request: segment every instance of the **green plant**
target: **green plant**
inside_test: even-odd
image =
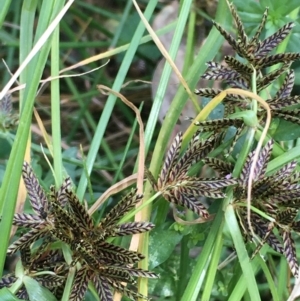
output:
[[[177,133],[169,148],[166,143],[187,99],[186,90],[180,85],[157,137],[153,136],[158,113],[172,68],[166,64],[148,119],[144,137],[141,122],[139,144],[134,139],[136,120],[125,104],[116,101],[118,96],[133,109],[132,104],[119,93],[131,63],[140,55],[150,64],[152,52],[146,48],[136,54],[147,20],[156,13],[157,0],[147,2],[145,17],[137,27],[129,45],[123,45],[122,29],[126,20],[137,20],[137,15],[131,16],[132,2],[128,1],[120,16],[102,8],[79,1],[71,8],[73,14],[105,35],[107,39],[97,47],[117,47],[92,58],[92,62],[127,50],[117,74],[112,80],[100,69],[98,75],[84,75],[90,90],[84,94],[78,87],[82,87],[70,77],[60,84],[71,91],[79,110],[66,114],[74,126],[66,136],[65,141],[73,141],[80,124],[89,148],[87,158],[77,159],[78,149],[61,150],[63,132],[58,78],[60,51],[68,44],[59,41],[59,28],[55,29],[51,39],[46,39],[45,46],[20,76],[20,84],[27,83],[26,88],[20,95],[20,117],[13,112],[8,94],[0,101],[1,128],[12,145],[7,166],[2,163],[0,171],[6,169],[0,193],[0,206],[2,218],[0,225],[4,246],[0,251],[1,273],[6,254],[13,255],[20,250],[21,257],[14,271],[4,274],[0,283],[0,298],[38,300],[114,300],[113,291],[124,295],[123,300],[141,300],[149,295],[158,300],[235,300],[286,299],[288,295],[287,285],[291,283],[289,271],[298,278],[298,263],[296,250],[299,243],[296,234],[300,232],[298,217],[299,177],[297,162],[300,149],[296,138],[300,136],[298,110],[300,99],[292,90],[298,76],[297,69],[293,72],[291,64],[300,58],[292,44],[298,42],[289,34],[298,30],[293,20],[298,16],[298,1],[291,1],[285,7],[280,0],[245,3],[237,0],[232,3],[219,0],[214,26],[194,61],[194,30],[196,23],[197,1],[182,1],[168,61],[175,58],[187,21],[190,25],[186,31],[188,42],[182,80],[189,94],[200,77],[216,82],[223,81],[218,88],[195,89],[195,94],[210,99],[185,133]],[[21,162],[28,161],[30,120],[37,88],[51,47],[51,58],[51,113],[45,110],[51,118],[53,140],[48,137],[43,118],[38,121],[47,145],[43,152],[54,162],[45,167],[39,157],[43,155],[37,144],[32,144],[32,164]],[[32,47],[61,9],[62,3],[47,1],[40,2],[27,0],[21,10],[21,45],[20,62],[24,61]],[[114,113],[114,107],[123,113],[115,116],[133,129],[124,148],[113,147],[108,143],[110,134],[114,136],[115,128],[110,132],[109,119]],[[97,95],[96,86],[101,81],[113,89],[98,89],[113,92],[108,97],[98,122],[94,121],[88,106],[91,97]],[[235,56],[225,56],[223,64],[213,60],[225,38],[235,52]],[[68,15],[60,21],[64,34],[75,41],[79,38],[70,26],[74,20]],[[117,28],[110,32],[102,23],[90,19],[91,14],[119,21]],[[147,182],[143,188],[143,157],[153,146],[154,149],[145,173]],[[76,56],[89,57],[88,49],[93,45],[88,41],[82,48],[75,42]],[[29,198],[23,213],[24,189],[18,185],[23,163],[22,175]],[[15,241],[7,248],[11,225],[22,227],[16,234]],[[138,186],[120,199],[112,194],[124,190],[133,184]],[[236,24],[236,39],[231,35],[230,12]],[[224,107],[224,114],[213,111],[220,102]],[[125,236],[142,233],[139,239],[134,235],[129,249],[129,239]],[[154,38],[155,33],[150,30],[150,36],[143,37],[142,42]],[[38,20],[36,34],[33,38],[34,20]],[[169,203],[173,204],[173,219],[169,214]],[[207,120],[211,112],[219,118]],[[245,13],[237,13],[242,4]],[[130,92],[137,88],[122,87]],[[134,278],[139,278],[136,291]],[[139,161],[135,158],[139,148]],[[192,4],[196,5],[190,15]],[[205,61],[209,67],[205,72]],[[139,172],[136,176],[134,164]],[[173,25],[161,30],[169,30]]]

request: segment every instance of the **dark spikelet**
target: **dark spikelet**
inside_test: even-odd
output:
[[[66,192],[71,190],[71,187],[72,185],[70,177],[67,177],[63,182],[59,189],[57,191],[56,195],[58,203],[64,208],[68,201],[68,194],[67,196]]]
[[[250,78],[244,78],[240,77],[238,78],[237,78],[233,80],[228,80],[226,81],[228,85],[232,87],[232,88],[236,88],[249,89],[250,85]]]
[[[203,88],[201,89],[195,89],[194,92],[197,96],[198,95],[205,97],[210,97],[212,98],[221,93],[222,91],[223,90],[219,89]]]
[[[204,163],[209,166],[221,176],[226,176],[230,174],[233,170],[233,167],[231,163],[225,162],[219,159],[210,157],[208,157],[204,159]]]
[[[113,301],[113,296],[109,285],[104,277],[98,276],[94,276],[92,279],[93,282],[96,290],[99,296],[99,299],[102,301]]]
[[[154,278],[159,278],[159,276],[155,273],[141,269],[135,268],[130,268],[127,270],[130,275],[136,277],[152,278],[156,279]]]
[[[259,25],[258,29],[253,37],[250,41],[249,44],[252,45],[257,45],[258,40],[261,33],[266,23],[268,12],[268,8],[266,8],[261,21],[260,25]]]
[[[223,69],[210,70],[205,72],[201,77],[202,78],[208,80],[233,80],[237,79],[241,77],[235,70],[231,70],[228,68],[223,67]]]
[[[205,72],[202,76],[202,78],[209,80],[210,79],[220,80],[225,79],[235,79],[240,77],[241,75],[233,69],[226,67],[218,63],[212,61],[208,61],[210,62],[207,62],[208,67],[208,71]]]
[[[263,57],[280,44],[287,36],[295,25],[293,22],[289,22],[272,35],[259,43],[255,51],[256,57]]]
[[[277,182],[277,181],[281,181],[284,178],[290,178],[297,165],[297,161],[291,161],[280,169],[275,173],[272,175],[272,179]]]
[[[300,119],[297,111],[286,111],[288,110],[282,111],[276,111],[274,109],[272,113],[274,117],[278,117],[296,124],[300,125]]]
[[[233,57],[229,56],[225,56],[224,59],[225,61],[228,65],[230,67],[237,72],[244,75],[248,76],[252,74],[253,73],[253,69],[250,67],[242,63]]]
[[[144,169],[145,177],[147,178],[151,185],[154,190],[157,191],[158,189],[156,181],[153,175],[149,169],[145,166],[145,171]]]
[[[42,237],[46,235],[47,231],[48,232],[46,228],[46,224],[38,224],[40,225],[36,228],[31,229],[31,230],[24,235],[22,236],[11,245],[10,245],[8,249],[7,254],[10,255],[14,254],[16,251],[29,247],[32,243],[36,241]]]
[[[82,239],[78,240],[74,239],[70,245],[72,251],[74,251],[77,255],[78,253],[83,260],[91,267],[97,267],[100,263],[101,258],[99,258],[93,248],[93,245],[87,241],[81,240]]]
[[[244,27],[242,22],[233,4],[230,1],[229,6],[229,8],[236,24],[238,34],[238,38],[239,42],[241,48],[245,48],[247,44],[247,35],[246,35]]]
[[[244,187],[246,187],[249,177],[251,166],[253,160],[254,152],[251,152],[247,157],[246,161],[240,175],[241,185]]]
[[[27,292],[25,288],[23,286],[16,294],[17,297],[22,300],[29,300],[29,297]]]
[[[292,224],[292,223],[295,218],[297,214],[297,210],[292,208],[288,208],[283,211],[278,213],[276,217],[276,220],[279,224],[284,225],[288,225]]]
[[[282,238],[283,236],[284,252],[290,268],[293,275],[297,278],[298,278],[299,268],[297,260],[295,245],[290,232],[286,231],[283,231]]]
[[[300,173],[298,172],[294,172],[290,177],[289,179],[291,184],[296,183],[298,183],[300,179]],[[291,161],[294,162],[295,164],[295,161]]]
[[[0,279],[0,289],[1,289],[5,287],[10,287],[17,279],[17,278],[11,275],[6,275]]]
[[[272,178],[266,177],[258,181],[255,181],[254,185],[253,183],[253,196],[259,197],[261,199],[265,197],[270,197],[268,196],[272,193],[273,187],[274,182],[273,182]]]
[[[82,230],[80,226],[72,215],[64,209],[57,203],[52,201],[51,206],[51,211],[55,216],[55,224],[57,228],[70,229],[75,233],[78,234],[76,235],[82,234]]]
[[[294,85],[295,75],[293,70],[289,70],[286,75],[284,79],[284,81],[280,88],[275,95],[274,100],[275,98],[275,102],[281,98],[284,98],[289,97],[292,91]]]
[[[43,285],[42,286],[49,288],[53,288],[60,285],[64,284],[66,278],[54,275],[41,275],[43,276],[39,276],[35,277],[35,281],[36,280]]]
[[[116,232],[116,236],[120,236],[136,234],[145,232],[149,231],[154,228],[155,225],[149,222],[130,222],[132,223],[127,223],[120,225],[119,229]]]
[[[166,158],[165,160],[159,176],[159,182],[161,186],[165,184],[167,182],[170,171],[172,168],[176,163],[178,159],[182,141],[182,134],[183,133],[179,132],[174,139],[167,153]]]
[[[199,190],[198,195],[201,196],[205,196],[210,198],[219,199],[217,198],[222,198],[226,197],[226,194],[217,190],[209,190],[211,191],[203,190]]]
[[[286,108],[293,105],[298,104],[300,103],[300,95],[296,95],[294,96],[289,96],[277,99],[274,99],[272,103],[270,103],[270,109],[275,110],[279,110],[285,108]]]
[[[205,141],[199,141],[198,134],[197,132],[193,137],[188,148],[184,154],[178,161],[176,165],[172,168],[170,172],[170,176],[171,180],[176,179],[186,174],[186,173],[193,163],[197,162],[206,155],[210,152],[214,145],[214,141],[215,137],[212,138]]]
[[[12,111],[12,105],[11,96],[10,94],[6,94],[0,101],[0,113],[7,115],[11,113]]]
[[[220,89],[216,89],[205,88],[201,89],[195,89],[194,92],[197,96],[198,95],[205,97],[209,97],[213,98],[222,92],[222,90]],[[238,101],[243,100],[246,98],[244,97],[239,95],[229,94],[224,98],[223,102],[224,101]]]
[[[136,204],[142,200],[143,196],[143,195],[136,194],[137,189],[133,190],[122,199],[107,215],[104,219],[100,222],[99,227],[104,229],[109,226],[114,224],[128,212],[132,209],[133,209]]]
[[[300,234],[300,221],[294,221],[291,225],[292,230],[299,234]]]
[[[272,223],[270,223],[268,227],[264,230],[266,230],[264,233],[264,237],[263,235],[262,239],[255,250],[252,255],[252,258],[254,258],[256,254],[260,251],[262,247],[266,242],[268,238],[272,232],[272,231],[274,228],[274,224]],[[255,223],[255,221],[252,222]]]
[[[133,284],[134,282],[133,278],[132,278],[128,272],[128,269],[123,269],[118,266],[110,266],[108,267],[101,267],[101,276],[107,277],[113,279],[117,281],[131,283]]]
[[[18,226],[20,226],[30,228],[35,228],[42,222],[43,222],[38,215],[23,213],[16,213],[14,216],[13,221],[13,225]]]
[[[282,246],[282,245],[277,238],[274,233],[271,232],[267,239],[266,238],[266,243],[273,249],[277,252],[281,254],[284,254],[284,250]]]
[[[257,80],[257,89],[260,91],[267,87],[268,86],[274,81],[290,67],[290,64],[284,64],[283,66],[270,73],[269,73],[263,77]]]
[[[31,252],[29,246],[20,250],[21,258],[22,263],[25,267],[29,265],[31,260]]]
[[[210,217],[209,216],[209,214],[207,210],[204,205],[199,202],[197,202],[197,199],[193,196],[191,195],[189,196],[182,193],[176,193],[175,191],[175,203],[178,205],[180,205],[188,209],[189,209],[201,217],[206,218]]]
[[[100,242],[95,245],[96,246],[99,253],[111,260],[127,264],[128,263],[135,263],[145,258],[142,254],[117,246],[107,242]]]
[[[149,300],[149,299],[141,294],[138,293],[132,290],[131,290],[125,286],[120,283],[108,278],[107,279],[110,286],[111,286],[117,291],[125,295],[129,298],[134,301],[138,300],[138,298],[140,298],[145,300]]]
[[[80,202],[76,195],[73,191],[68,190],[67,192],[66,190],[66,195],[75,219],[78,226],[87,229],[92,229],[94,225],[92,219],[86,209],[84,205],[80,203]]]
[[[196,178],[195,177],[194,182],[191,183],[190,187],[194,187],[196,190],[198,187],[199,191],[201,189],[218,190],[220,188],[222,188],[237,184],[238,183],[237,179],[213,179],[200,178]],[[195,183],[197,185],[192,185]]]
[[[276,251],[279,253],[283,254],[283,249],[282,245],[273,232],[269,230],[273,228],[265,221],[258,215],[254,213],[251,213],[251,217],[252,225],[253,228],[255,233],[261,238],[267,237],[266,238],[266,243]],[[245,222],[245,223],[248,233],[250,233],[250,230],[247,222]],[[246,221],[246,214],[244,211],[243,219]],[[268,235],[265,234],[269,233],[268,234]]]
[[[255,67],[260,69],[269,67],[280,63],[289,64],[295,61],[300,59],[300,54],[298,53],[278,53],[280,54],[271,55],[266,57],[262,57],[262,58],[254,62]]]
[[[87,289],[88,284],[89,280],[88,270],[84,269],[86,268],[81,268],[77,273],[73,284],[70,296],[69,301],[82,301],[84,296]]]
[[[45,218],[47,214],[48,207],[48,203],[46,195],[44,191],[40,185],[32,169],[28,163],[24,161],[23,165],[22,172],[23,179],[29,196],[30,202],[32,207],[35,212],[36,213],[43,218]]]
[[[210,131],[221,130],[225,128],[226,127],[233,126],[238,127],[243,124],[243,120],[241,119],[235,119],[226,118],[222,119],[218,119],[200,122],[196,122],[195,125],[200,126],[202,131]]]
[[[273,141],[271,138],[259,154],[258,158],[254,171],[254,176],[255,180],[258,180],[263,178],[264,177],[268,162],[270,158],[272,152],[273,146]]]
[[[285,204],[285,207],[295,207],[295,205],[299,206],[299,202],[298,199],[300,196],[300,192],[299,190],[295,192],[297,193],[284,192],[278,193],[273,196],[273,200],[275,201],[279,201],[282,205]],[[289,202],[291,202],[290,206],[289,203]]]
[[[222,28],[222,26],[217,23],[213,21],[213,24],[216,28],[226,40],[238,54],[242,54],[243,52],[243,50],[241,49],[239,44],[237,40],[230,35],[226,30]]]

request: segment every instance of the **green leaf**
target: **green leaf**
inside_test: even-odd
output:
[[[292,12],[293,10],[299,7],[299,1],[297,0],[290,0],[286,2],[284,2],[281,0],[276,0],[274,4],[275,4],[276,10],[280,15],[284,17],[285,16]],[[276,4],[277,1],[277,6]]]
[[[273,136],[274,139],[278,141],[285,141],[292,140],[296,139],[300,137],[300,126],[297,124],[281,119],[277,128]]]
[[[164,229],[161,227],[155,229],[151,231],[149,242],[149,269],[152,269],[159,265],[168,259],[172,253],[175,247],[182,239],[182,235],[174,230]]]
[[[26,288],[27,292],[29,296],[29,300],[32,301],[57,301],[57,300],[53,294],[47,289],[40,285],[37,281],[30,277],[26,276],[23,277],[23,282]]]
[[[0,300],[3,301],[20,301],[20,299],[19,299],[12,294],[9,290],[9,289],[5,287],[0,290]]]

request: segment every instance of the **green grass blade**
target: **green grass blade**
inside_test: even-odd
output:
[[[30,78],[28,78],[28,85],[26,86],[24,103],[27,103],[23,107],[15,140],[11,152],[3,180],[0,192],[0,212],[3,217],[0,223],[0,229],[2,237],[2,247],[0,250],[0,270],[2,273],[4,264],[9,237],[16,201],[22,166],[27,142],[30,130],[32,111],[36,93],[44,68],[48,56],[51,43],[51,40],[49,39],[39,53],[35,59],[30,62],[29,70],[35,71],[30,74]],[[53,9],[58,12],[63,3],[58,3]],[[42,21],[45,27],[44,32],[48,25]],[[47,13],[51,15],[53,12],[52,10]]]
[[[223,240],[221,231],[219,231],[218,235],[215,242],[209,267],[206,277],[206,281],[203,292],[202,296],[202,300],[204,301],[208,300],[207,301],[211,300],[211,296],[214,283],[216,274],[218,270],[218,265],[223,245]]]
[[[52,135],[53,155],[53,159],[55,178],[55,182],[56,188],[59,188],[62,183],[63,179],[62,155],[61,148],[61,124],[60,101],[60,79],[56,79],[51,81],[51,117]],[[51,49],[51,76],[56,78],[59,74],[60,51],[59,44],[59,27],[57,27],[53,33]]]
[[[245,279],[247,279],[247,284],[248,292],[252,300],[257,300],[257,301],[261,300],[257,284],[254,273],[254,271],[249,258],[240,230],[238,222],[237,222],[233,206],[229,204],[226,209],[225,214],[226,223],[230,232],[238,257]],[[227,196],[231,198],[231,195]]]
[[[206,276],[205,269],[210,262],[211,253],[213,249],[218,238],[222,237],[222,233],[224,224],[224,213],[221,206],[218,211],[212,224],[211,229],[206,239],[205,243],[201,252],[194,267],[191,277],[184,293],[180,301],[187,301],[185,300],[194,301],[199,300],[198,297],[202,284],[203,284],[204,276]],[[205,273],[205,275],[201,274]]]
[[[0,2],[0,29],[1,29],[5,18],[8,11],[10,5],[12,1],[10,0],[3,0],[1,1]]]
[[[116,101],[116,96],[111,94],[108,98],[105,106],[99,121],[97,127],[93,140],[91,144],[89,153],[88,153],[86,162],[87,168],[89,175],[93,167],[94,162],[97,155],[100,144],[107,126],[108,121],[110,117]],[[144,24],[140,22],[131,41],[130,45],[126,53],[112,88],[115,91],[119,92],[123,83],[128,70],[135,54],[141,38],[143,34],[144,30]],[[79,183],[77,191],[78,198],[82,200],[87,184],[87,179],[85,174],[82,174]],[[148,3],[145,13],[145,18],[149,19],[153,12],[157,4],[157,0],[153,0]]]

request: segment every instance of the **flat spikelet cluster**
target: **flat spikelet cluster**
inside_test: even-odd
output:
[[[143,198],[133,190],[127,195],[96,225],[83,204],[81,204],[75,193],[71,189],[71,183],[68,177],[57,191],[52,186],[49,197],[44,192],[30,166],[25,162],[23,166],[23,178],[28,192],[30,203],[35,214],[20,213],[14,216],[13,224],[30,229],[7,249],[9,256],[20,249],[22,256],[22,262],[27,274],[33,277],[57,296],[61,295],[70,267],[75,266],[77,270],[70,297],[70,300],[78,301],[83,300],[89,281],[93,282],[99,296],[101,300],[113,301],[111,288],[135,300],[143,296],[133,290],[131,286],[135,283],[134,277],[145,277],[154,278],[158,276],[151,272],[132,267],[145,257],[141,254],[118,246],[106,241],[111,237],[118,237],[146,232],[152,229],[154,225],[148,222],[132,222],[121,224],[117,224],[122,217],[132,209]],[[64,261],[61,250],[52,250],[51,247],[56,240],[66,243],[72,251],[73,262],[69,265]],[[12,285],[16,280],[15,275],[7,275],[0,281],[0,287]],[[32,253],[30,248],[38,239],[42,239],[42,245]],[[50,275],[36,276],[40,270],[48,270]],[[18,293],[19,297],[26,296],[26,290],[22,287]]]
[[[271,54],[272,50],[276,48],[290,33],[294,25],[293,21],[289,22],[272,35],[263,40],[259,39],[262,31],[266,23],[268,10],[266,9],[256,32],[252,38],[247,37],[241,20],[232,3],[228,3],[232,15],[236,25],[237,34],[235,38],[220,25],[214,22],[214,25],[236,52],[237,57],[225,56],[226,66],[212,61],[207,63],[208,68],[202,77],[208,80],[223,80],[230,88],[238,88],[258,93],[270,86],[277,79],[282,75],[282,82],[278,90],[274,93],[272,88],[272,96],[265,100],[271,111],[272,117],[277,117],[300,125],[299,110],[292,107],[300,103],[300,96],[291,96],[292,89],[294,84],[294,73],[290,68],[291,64],[300,58],[300,53],[287,53]],[[278,171],[271,175],[266,174],[267,165],[270,159],[274,142],[271,138],[260,153],[256,164],[253,160],[255,153],[251,152],[248,156],[234,189],[233,196],[241,226],[248,238],[253,239],[247,219],[246,207],[247,199],[247,188],[252,164],[255,164],[254,177],[251,194],[251,205],[260,210],[263,214],[251,213],[251,225],[255,234],[260,238],[260,242],[254,254],[255,255],[264,243],[268,243],[274,250],[284,255],[294,276],[298,278],[298,268],[295,246],[292,236],[293,232],[299,233],[300,225],[296,218],[299,210],[300,184],[298,184],[300,175],[296,170],[297,162],[293,161],[284,166]],[[247,126],[244,119],[231,118],[230,114],[251,109],[252,100],[244,96],[228,93],[223,102],[225,106],[225,115],[224,119],[196,122],[202,132],[213,132],[213,137],[224,138],[228,128],[232,126],[236,128],[236,134],[229,152],[230,153],[235,143]],[[221,176],[225,177],[233,171],[231,164],[216,158],[205,158],[204,162],[212,168]],[[206,97],[216,97],[222,90],[205,88],[196,90],[196,94]],[[265,111],[257,111],[258,122],[256,126],[263,125]],[[264,218],[263,213],[270,218]],[[269,67],[273,67],[270,72]]]
[[[205,219],[209,218],[209,214],[205,206],[201,202],[199,197],[203,196],[216,199],[225,197],[224,188],[237,183],[235,179],[223,177],[219,178],[201,178],[188,175],[190,168],[196,163],[206,159],[207,154],[212,151],[216,143],[216,137],[214,136],[206,140],[200,140],[199,133],[196,133],[191,140],[186,150],[182,156],[180,156],[180,151],[182,143],[182,133],[178,133],[176,136],[167,153],[165,161],[163,165],[157,181],[151,176],[149,178],[155,191],[160,191],[165,199],[170,202],[184,207],[192,211]]]
[[[300,173],[296,171],[297,162],[293,161],[285,165],[278,171],[270,175],[266,174],[267,165],[270,158],[274,142],[270,140],[261,151],[257,162],[255,166],[254,180],[252,188],[252,198],[251,205],[262,211],[275,221],[271,222],[254,212],[251,213],[251,224],[255,234],[262,240],[254,253],[254,255],[258,252],[261,246],[266,243],[276,251],[284,255],[288,262],[291,270],[295,277],[298,277],[298,273],[299,267],[297,261],[295,245],[292,236],[293,232],[300,234],[300,222],[295,219],[300,209],[300,184],[298,184],[300,177]],[[238,205],[246,203],[247,195],[247,187],[250,174],[250,170],[253,163],[254,152],[251,152],[248,156],[245,164],[234,190],[234,201],[236,204],[236,210],[242,227],[246,235],[250,238],[252,237],[247,220],[246,207]],[[215,162],[211,161],[209,165],[218,172],[228,172],[228,165],[220,160],[216,160]],[[274,229],[276,229],[278,234],[275,234]]]
[[[276,80],[282,75],[284,75],[283,82],[276,93],[272,92],[273,96],[266,100],[271,110],[272,117],[277,117],[300,125],[299,111],[291,107],[300,103],[300,95],[291,96],[291,92],[294,84],[294,73],[290,68],[291,64],[300,58],[300,53],[286,53],[270,54],[290,33],[294,26],[294,22],[289,22],[272,35],[263,40],[259,40],[262,31],[265,25],[267,18],[268,9],[266,9],[261,21],[256,32],[251,39],[247,36],[242,22],[233,4],[229,2],[229,7],[235,22],[238,36],[234,37],[220,25],[214,22],[214,25],[232,47],[235,51],[239,58],[225,55],[224,59],[226,66],[212,61],[207,63],[208,69],[201,77],[208,80],[219,80],[224,81],[230,88],[238,88],[250,91],[254,90],[258,93],[270,86]],[[223,133],[231,126],[237,127],[237,134],[234,143],[246,127],[242,119],[231,119],[229,115],[237,111],[250,109],[252,100],[244,96],[229,93],[224,99],[223,103],[225,107],[225,118],[218,120],[205,121],[197,123],[203,131],[217,131]],[[223,90],[217,89],[204,88],[195,90],[196,94],[204,97],[213,98]],[[259,122],[262,122],[265,111],[258,111]],[[274,67],[270,72],[268,67]],[[255,81],[255,87],[252,86]]]

